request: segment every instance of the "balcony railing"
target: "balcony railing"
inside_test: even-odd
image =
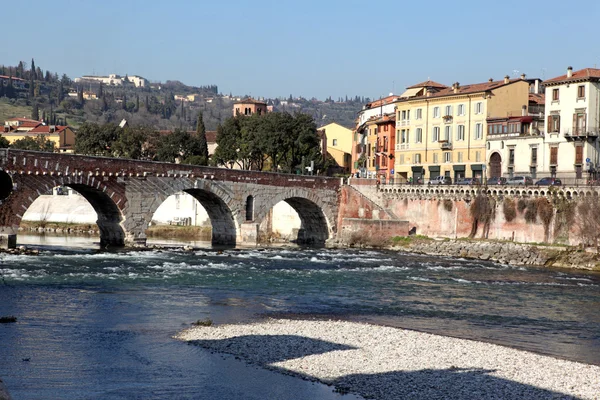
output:
[[[397,143],[395,147],[396,151],[403,150],[408,150],[409,148],[409,143]]]
[[[441,142],[441,149],[446,150],[452,150],[453,146],[451,142],[443,141],[445,142]]]
[[[598,137],[600,128],[596,127],[592,127],[594,128],[589,128],[584,130],[582,129],[566,130],[563,134],[565,138],[580,137]]]

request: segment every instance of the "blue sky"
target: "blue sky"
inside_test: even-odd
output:
[[[86,74],[105,74],[112,73],[141,75],[153,81],[178,80],[190,85],[217,84],[222,93],[270,97],[297,95],[320,98],[358,95],[376,98],[429,78],[447,84],[457,81],[463,84],[486,81],[490,77],[499,79],[506,75],[548,78],[563,74],[570,64],[576,69],[600,66],[600,54],[595,27],[600,17],[600,2],[591,0],[569,2],[553,0],[457,1],[348,1],[326,0],[280,1],[130,0],[21,0],[4,3],[2,24],[3,38],[0,47],[0,64],[14,64],[34,58],[37,66],[74,77]]]

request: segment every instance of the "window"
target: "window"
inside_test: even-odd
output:
[[[477,123],[476,125],[475,123],[475,140],[481,140],[483,137],[483,126],[481,123]]]
[[[333,139],[332,142],[332,146],[337,146],[337,139]]]
[[[445,107],[445,116],[452,116],[452,107],[453,106],[449,105]]]
[[[476,152],[475,153],[475,158],[476,162],[481,162],[481,153],[482,152],[478,151]]]
[[[557,161],[558,147],[551,147],[550,150],[550,164],[553,165],[557,165]]]
[[[464,141],[465,139],[465,126],[463,125],[458,125],[457,137],[457,141]]]
[[[458,152],[458,160],[457,160],[459,163],[463,161],[463,152]]]
[[[575,135],[582,135],[586,133],[586,113],[575,113],[573,116],[573,131]]]
[[[560,115],[549,115],[548,118],[547,128],[548,132],[559,132],[560,130]]]
[[[444,152],[444,162],[448,163],[451,162],[452,162],[452,153],[450,152]]]
[[[408,143],[408,130],[404,129],[401,130],[400,142],[403,143]]]
[[[439,141],[440,137],[440,127],[435,127],[433,128],[432,141],[435,142]]]
[[[414,163],[416,164],[420,164],[421,162],[421,155],[422,154],[418,153],[414,155]]]
[[[475,105],[475,114],[483,114],[483,103],[481,102],[477,102]]]
[[[514,165],[515,157],[515,150],[514,148],[510,148],[509,151],[508,164],[510,165]]]
[[[458,107],[458,114],[456,115],[463,116],[465,115],[465,105],[463,104],[459,104]]]
[[[578,87],[578,95],[577,97],[581,99],[581,98],[585,98],[585,86],[583,85],[579,86]]]
[[[399,162],[400,164],[404,164],[404,154],[401,154],[399,157]]]
[[[531,150],[531,165],[533,166],[537,165],[537,147],[532,147]]]
[[[402,118],[400,119],[405,120],[407,119],[407,112],[408,111],[404,110],[402,112]]]
[[[422,119],[422,109],[420,108],[416,110],[416,115],[415,119],[420,120]]]
[[[444,140],[450,142],[452,134],[452,126],[448,125],[446,127],[445,125]]]
[[[417,128],[416,131],[415,139],[415,143],[422,143],[422,128]]]
[[[434,107],[433,110],[433,118],[440,118],[440,107]]]
[[[559,90],[560,89],[556,88],[552,90],[552,101],[558,101],[559,99]]]
[[[579,145],[576,145],[575,148],[575,164],[582,164],[583,162],[583,146]]]
[[[438,155],[439,154],[435,153],[433,155],[433,163],[436,164],[438,163]]]
[[[383,147],[383,151],[386,152],[388,152],[388,138],[387,136],[383,138],[384,143]]]

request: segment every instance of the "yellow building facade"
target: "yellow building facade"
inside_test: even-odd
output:
[[[395,182],[425,182],[438,176],[449,176],[453,182],[466,177],[482,178],[486,176],[487,163],[486,156],[487,118],[513,116],[521,115],[523,107],[528,105],[529,83],[523,79],[510,79],[507,77],[503,80],[461,86],[458,82],[448,87],[429,81],[408,88],[407,93],[396,102],[396,143]]]
[[[350,173],[351,163],[351,157],[353,141],[353,131],[350,129],[336,123],[331,123],[317,129],[325,133],[327,144],[327,153],[335,160],[338,165],[346,171]]]

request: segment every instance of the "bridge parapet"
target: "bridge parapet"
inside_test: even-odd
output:
[[[387,196],[394,196],[400,198],[424,198],[432,199],[439,198],[468,199],[481,194],[498,197],[505,197],[509,196],[518,197],[540,197],[574,199],[583,198],[587,196],[596,196],[600,195],[600,187],[594,186],[564,186],[560,187],[546,186],[502,186],[498,185],[482,186],[460,185],[379,185],[378,192]]]
[[[154,176],[161,177],[182,177],[231,182],[250,183],[273,186],[286,186],[338,190],[341,184],[340,179],[330,177],[299,175],[271,172],[253,171],[149,161],[121,159],[77,155],[60,153],[36,152],[32,151],[8,149],[1,149],[0,154],[0,166],[8,173],[44,175],[55,176],[85,176],[133,178],[142,178]]]

